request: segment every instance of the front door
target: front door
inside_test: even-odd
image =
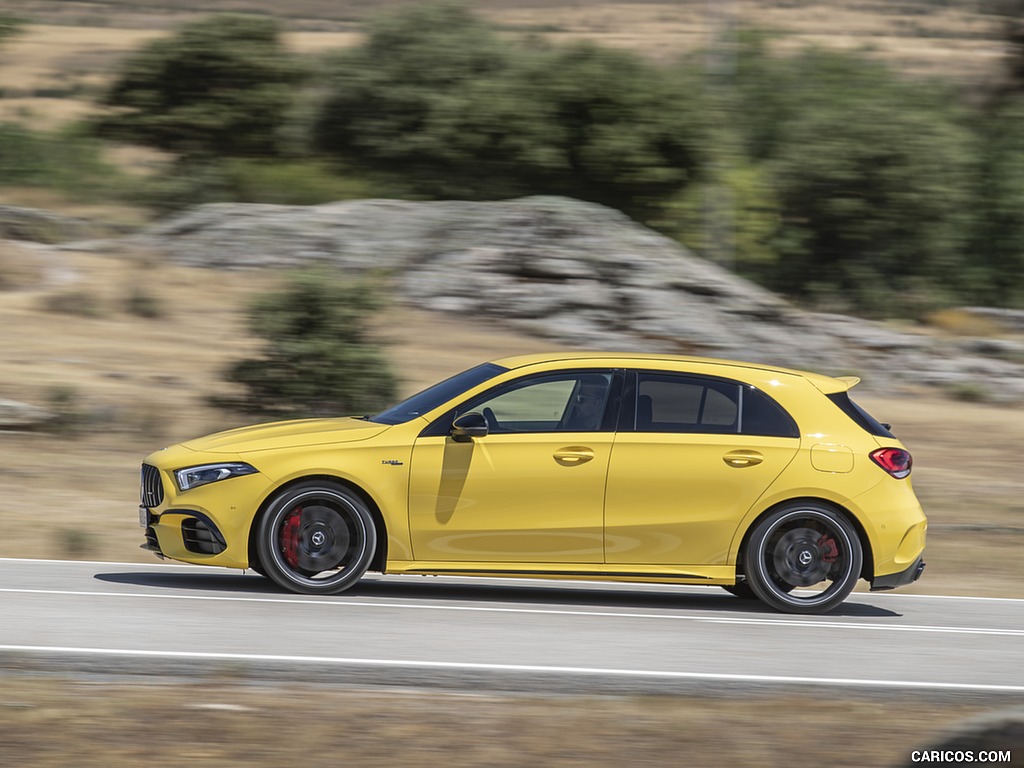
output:
[[[445,417],[447,426],[456,415],[475,411],[487,419],[489,434],[460,442],[448,434],[420,436],[413,449],[410,484],[410,523],[414,556],[417,561],[444,562],[561,562],[600,563],[603,559],[603,516],[605,481],[614,433],[608,415],[613,374],[607,370],[534,375],[506,383],[458,407]]]

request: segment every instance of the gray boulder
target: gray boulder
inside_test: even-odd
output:
[[[0,205],[0,239],[29,241],[43,243],[57,243],[75,240],[81,240],[95,236],[97,229],[95,225],[85,220],[37,209],[5,205]]]
[[[416,307],[458,314],[469,322],[478,317],[495,317],[533,334],[578,347],[663,352],[733,358],[839,374],[864,375],[868,384],[891,392],[929,386],[1001,401],[1024,400],[1024,366],[1015,342],[996,345],[957,343],[849,317],[803,312],[769,292],[687,251],[679,244],[606,207],[563,198],[535,197],[497,202],[359,200],[308,207],[269,205],[219,204],[201,206],[152,227],[130,241],[182,264],[223,269],[294,266],[311,262],[328,262],[349,273],[386,275],[393,282],[399,300]]]
[[[52,414],[43,408],[12,400],[0,399],[0,430],[34,430],[45,426],[52,418]]]

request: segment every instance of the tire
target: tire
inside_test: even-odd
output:
[[[340,485],[316,481],[297,484],[278,494],[271,502],[260,520],[257,535],[257,544],[260,567],[270,579],[283,588],[301,594],[337,594],[355,585],[368,568],[376,547],[376,530],[367,505],[356,493]]]
[[[751,587],[748,581],[739,581],[731,585],[721,585],[724,590],[737,597],[742,599],[753,600],[758,598]],[[780,588],[785,589],[787,592],[792,590],[791,585],[787,590],[785,585],[780,585]]]
[[[756,599],[756,596],[748,583],[744,581],[729,585],[721,585],[724,590],[737,597],[743,599]]]
[[[850,522],[831,507],[812,502],[787,505],[773,512],[754,527],[744,554],[744,572],[751,590],[763,602],[781,612],[800,614],[815,614],[827,612],[842,603],[854,587],[860,576],[863,562],[863,550],[856,532]]]

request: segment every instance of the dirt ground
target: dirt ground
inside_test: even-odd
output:
[[[798,758],[808,764],[853,768],[909,764],[911,754],[955,724],[1000,703],[933,701],[924,696],[831,696],[826,693],[786,694],[639,696],[534,695],[385,688],[355,689],[324,686],[271,685],[229,678],[181,682],[154,681],[145,686],[117,681],[38,678],[22,675],[0,675],[0,761],[9,766],[131,768],[150,763],[203,767],[223,765],[388,768],[403,765],[492,768],[613,766],[757,768],[794,765]]]
[[[251,296],[274,285],[279,275],[263,271],[226,273],[160,264],[150,254],[105,255],[57,251],[9,242],[0,243],[0,270],[7,286],[0,291],[0,396],[60,410],[72,427],[64,434],[0,433],[0,517],[4,526],[0,556],[62,557],[122,561],[148,560],[135,519],[139,464],[146,454],[167,444],[252,421],[208,406],[209,396],[228,393],[220,375],[230,362],[249,355],[257,344],[245,332],[244,307]],[[877,418],[889,422],[915,456],[914,486],[930,518],[927,577],[910,589],[918,591],[1020,597],[1024,567],[1016,555],[1024,541],[1024,478],[1015,469],[1013,447],[1024,444],[1024,419],[1008,418],[1006,407],[952,401],[929,395],[882,398],[865,391],[859,398]],[[507,330],[494,323],[391,306],[382,319],[382,339],[389,340],[392,359],[407,394],[479,362],[505,355],[558,349],[556,344]],[[128,311],[132,297],[151,303],[157,317],[140,317]]]

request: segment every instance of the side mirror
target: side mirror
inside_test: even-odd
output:
[[[469,412],[459,416],[453,421],[451,435],[456,441],[463,442],[469,441],[473,438],[480,438],[488,435],[489,430],[486,418],[481,413],[475,412]]]

